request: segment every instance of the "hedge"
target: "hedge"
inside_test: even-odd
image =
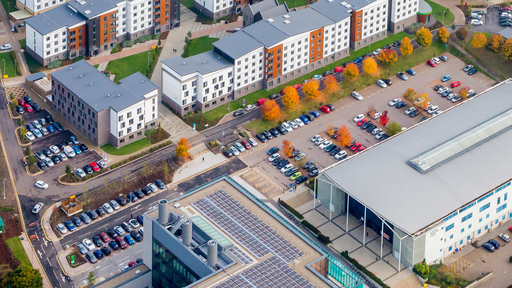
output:
[[[284,208],[290,212],[295,216],[301,220],[304,220],[304,216],[293,208],[287,204],[287,203],[280,199],[278,199],[278,203],[284,207]]]
[[[320,235],[317,235],[317,238],[322,242],[327,245],[331,244],[330,238],[329,237],[322,234],[318,234]]]
[[[111,169],[114,169],[122,165],[137,159],[148,154],[164,147],[172,144],[172,141],[169,140],[156,146],[150,148],[150,149],[132,156],[121,161],[116,163],[114,163],[111,165]]]
[[[390,288],[390,286],[386,285],[383,281],[368,270],[363,266],[356,260],[352,258],[348,255],[348,251],[345,251],[341,252],[341,255],[359,270],[368,276],[383,288]]]
[[[309,229],[311,231],[316,235],[320,235],[321,233],[317,228],[307,221],[306,220],[302,220],[302,225]]]

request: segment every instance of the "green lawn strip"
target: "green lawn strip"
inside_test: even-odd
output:
[[[23,39],[19,40],[19,43],[22,49],[26,49],[26,39]]]
[[[355,90],[360,91],[367,87],[375,84],[377,79],[390,77],[401,71],[414,67],[423,62],[435,56],[439,56],[446,51],[445,44],[435,41],[428,47],[424,47],[416,48],[411,55],[399,57],[395,65],[391,66],[380,65],[379,68],[381,72],[379,76],[370,76],[363,73],[353,81],[344,81],[341,85],[343,93],[342,97],[346,97],[351,92]],[[258,133],[276,126],[284,120],[292,120],[303,114],[312,110],[317,110],[319,106],[339,100],[335,95],[326,99],[322,102],[315,101],[305,98],[301,99],[299,103],[301,107],[292,111],[286,108],[282,108],[279,119],[272,121],[268,121],[262,118],[256,120],[248,124],[247,127],[252,133]]]
[[[190,45],[189,45],[184,49],[185,51],[182,56],[183,57],[188,57],[199,54],[205,52],[213,50],[213,43],[219,40],[218,38],[211,38],[207,36],[197,38],[193,39],[190,40]]]
[[[189,9],[194,7],[195,0],[182,0],[180,1],[182,5],[183,5]]]
[[[149,62],[153,61],[152,60],[152,56],[156,53],[154,49],[149,51],[114,60],[109,62],[106,71],[110,71],[111,73],[116,75],[115,82],[118,83],[122,79],[138,71],[144,75],[146,75],[147,70],[148,66],[148,52],[149,54]]]
[[[106,144],[100,147],[102,150],[109,154],[114,155],[126,155],[131,154],[149,146],[152,145],[148,138],[143,138],[120,148],[116,148],[111,144]]]
[[[6,243],[12,251],[15,257],[23,264],[29,267],[33,267],[24,249],[20,239],[18,238],[20,237],[13,237],[6,240],[5,241]]]
[[[9,52],[3,52],[5,53],[0,53],[0,70],[1,68],[3,74],[7,74],[10,77],[15,77],[15,72],[14,61],[11,56]],[[5,66],[5,70],[4,72],[4,68]],[[5,61],[5,65],[4,63]]]
[[[25,60],[26,60],[28,68],[31,73],[35,73],[39,71],[43,66],[36,60],[26,51],[24,51]]]
[[[11,12],[16,11],[18,10],[16,6],[16,1],[14,0],[1,0],[2,5],[7,14],[9,14]],[[9,27],[8,27],[9,29],[11,28]]]
[[[288,7],[288,8],[292,8],[304,6],[309,4],[307,0],[287,0],[286,3]],[[286,0],[278,0],[279,4],[281,4]],[[316,2],[314,1],[313,1],[311,2]]]
[[[455,18],[453,13],[447,8],[431,1],[429,0],[424,0],[431,6],[432,10],[432,14],[437,20],[445,25],[445,26],[450,25],[453,23]],[[444,23],[443,20],[443,11],[447,11],[444,14]]]

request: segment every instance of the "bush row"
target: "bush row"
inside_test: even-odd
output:
[[[169,140],[156,146],[150,148],[150,149],[132,156],[121,161],[113,164],[111,166],[112,169],[114,169],[122,165],[137,159],[148,154],[153,152],[164,147],[168,146],[172,144],[172,141]]]
[[[12,58],[15,63],[15,67],[17,75],[20,76],[22,75],[22,73],[20,68],[19,61],[18,62],[17,57],[14,51],[12,49],[10,52],[11,59]]]
[[[300,213],[290,206],[284,201],[280,199],[278,199],[278,203],[295,216],[301,220],[304,220],[304,216]]]
[[[368,276],[383,288],[390,288],[390,286],[386,285],[383,281],[368,270],[363,266],[357,262],[358,261],[352,258],[348,255],[348,251],[344,251],[340,253],[342,256],[359,270]]]

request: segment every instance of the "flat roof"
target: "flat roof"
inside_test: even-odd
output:
[[[261,42],[267,47],[271,47],[284,40],[289,37],[287,34],[280,30],[270,23],[270,19],[259,21],[249,26],[242,29],[242,31]]]
[[[111,288],[118,287],[127,282],[132,280],[133,278],[142,276],[146,273],[150,273],[151,272],[148,267],[144,264],[139,264],[139,265],[132,267],[126,271],[117,274],[91,287],[98,288]]]
[[[512,38],[512,28],[510,27],[506,27],[506,28],[502,30],[499,32],[497,33],[499,34],[505,38],[505,39],[509,39]]]
[[[233,66],[233,64],[213,51],[209,51],[200,54],[185,58],[181,57],[181,56],[169,58],[161,61],[162,63],[170,67],[174,71],[180,75],[185,76],[194,73],[208,74],[228,67]]]
[[[243,31],[238,31],[238,32],[223,38],[213,43],[214,46],[233,59],[236,59],[261,47],[263,47],[263,43],[260,42]],[[239,44],[243,43],[243,45]]]
[[[117,3],[121,1],[118,0],[72,0],[67,3],[81,14],[88,19],[90,19],[107,11],[112,9],[117,8]]]
[[[322,173],[352,197],[394,225],[411,235],[423,229],[483,195],[511,179],[512,162],[508,160],[512,155],[512,131],[506,130],[478,145],[474,145],[464,152],[441,163],[435,168],[422,173],[410,165],[409,160],[441,145],[495,117],[512,109],[512,98],[510,94],[512,87],[512,78],[434,117],[429,119],[356,155],[325,169]],[[363,173],[354,167],[370,167],[371,174]],[[481,171],[493,171],[483,175]]]
[[[45,35],[63,27],[69,27],[77,24],[81,22],[87,20],[79,14],[80,13],[75,12],[66,5],[61,5],[42,13],[25,20],[25,23],[41,34]]]
[[[315,10],[329,18],[335,22],[338,22],[351,17],[351,13],[348,13],[349,9],[340,4],[345,1],[339,0],[333,0],[335,1],[327,0],[320,0],[308,6],[312,9]]]
[[[306,8],[299,10],[295,11],[282,15],[275,17],[271,23],[275,27],[287,34],[288,36],[292,36],[304,33],[309,31],[314,30],[333,24],[333,21],[328,18],[320,13],[310,8]]]

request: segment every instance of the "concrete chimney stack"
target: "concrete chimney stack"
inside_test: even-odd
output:
[[[213,240],[209,240],[207,243],[208,250],[207,253],[207,264],[212,267],[216,267],[215,266],[217,263],[217,251],[218,247],[217,246],[217,242]]]
[[[165,199],[161,199],[163,200],[159,200],[158,205],[158,222],[163,225],[166,225],[168,222],[169,213],[168,208],[168,201]]]

